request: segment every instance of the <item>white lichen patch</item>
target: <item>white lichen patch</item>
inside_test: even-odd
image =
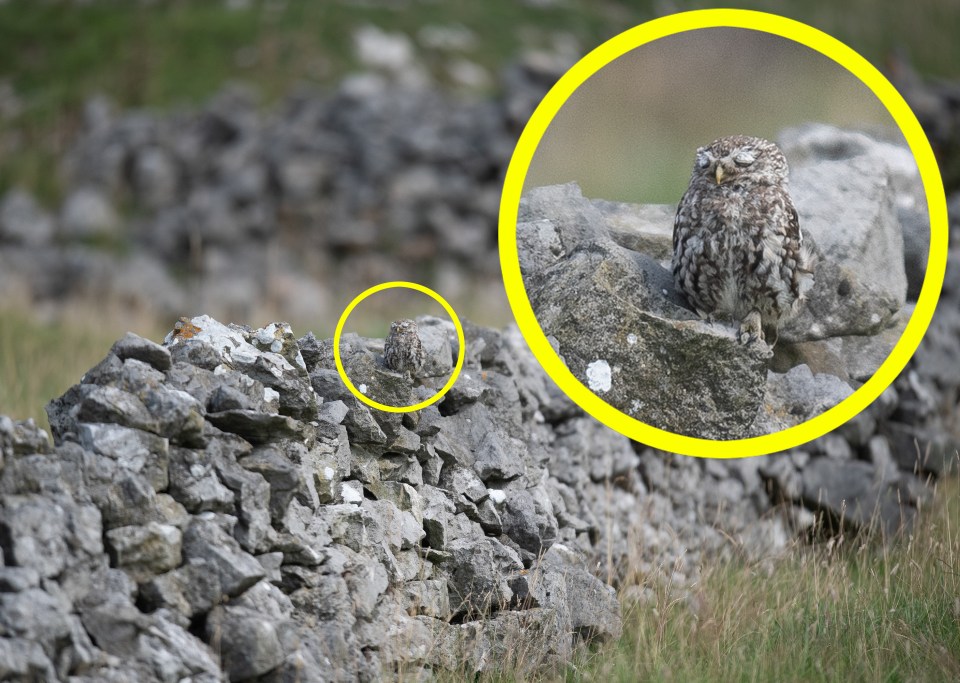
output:
[[[349,483],[345,482],[341,484],[341,496],[344,503],[361,504],[363,501],[363,496],[362,491]]]
[[[871,324],[875,325],[879,323],[881,319],[880,315],[876,313],[873,313],[870,318],[870,320]]]
[[[365,383],[361,383],[358,387],[358,391],[363,394],[366,395],[368,388],[366,384]]]
[[[275,323],[271,323],[265,327],[257,330],[254,335],[257,342],[265,346],[272,346],[277,340],[278,342],[277,335],[278,330]]]
[[[637,335],[633,333],[631,333],[627,335],[627,342],[629,345],[633,345],[637,343],[638,339]]]
[[[609,363],[605,360],[600,359],[593,362],[587,366],[586,373],[588,384],[591,391],[602,393],[610,390],[612,383],[612,375]]]
[[[284,334],[292,336],[289,325],[273,323],[251,333],[235,325],[225,325],[205,314],[187,320],[183,318],[178,324],[178,328],[166,335],[164,345],[170,347],[186,340],[198,340],[210,344],[217,352],[224,364],[231,366],[248,366],[253,364],[260,358],[266,361],[267,368],[276,378],[281,378],[285,370],[294,370],[293,366],[278,351],[282,350]],[[262,351],[247,339],[270,346],[271,351]],[[275,343],[279,345],[274,349]]]

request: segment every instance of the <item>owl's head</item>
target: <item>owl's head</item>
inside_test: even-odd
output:
[[[411,331],[416,332],[419,330],[417,324],[414,320],[408,319],[401,319],[391,323],[390,332],[394,334]]]
[[[698,148],[692,178],[719,185],[739,180],[749,179],[753,182],[771,184],[781,184],[786,181],[788,174],[788,167],[785,157],[777,145],[765,139],[748,136],[737,135],[720,138],[707,146]]]

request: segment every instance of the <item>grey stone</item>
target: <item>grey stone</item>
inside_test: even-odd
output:
[[[38,643],[24,638],[0,638],[0,677],[5,680],[42,681],[57,681],[56,671],[52,663]]]
[[[97,386],[84,384],[80,386],[81,399],[77,407],[76,420],[81,422],[117,424],[155,433],[159,432],[159,424],[137,396],[111,386]]]
[[[523,489],[519,490],[514,489],[506,491],[506,500],[501,517],[502,519],[503,533],[512,539],[523,549],[537,556],[550,547],[557,538],[558,524],[553,515],[552,507],[548,496],[534,489],[528,490]]]
[[[275,584],[279,584],[282,580],[281,567],[284,557],[282,552],[277,551],[263,554],[256,556],[256,558],[263,568],[265,572],[265,579]]]
[[[155,615],[144,615],[131,605],[122,607],[104,606],[84,611],[82,615],[83,624],[98,647],[110,654],[128,661],[139,662],[145,671],[163,680],[178,680],[189,675],[208,678],[217,672],[218,668],[206,647],[181,627]]]
[[[351,549],[355,552],[361,552],[363,548],[378,545],[384,539],[384,531],[379,521],[371,516],[367,509],[353,504],[326,505],[318,511],[318,515],[322,517],[327,524],[331,538],[335,541]]]
[[[238,543],[213,521],[195,518],[183,536],[183,555],[188,560],[205,560],[218,577],[222,593],[228,596],[235,596],[264,577],[265,573],[259,562],[241,549]]]
[[[0,592],[18,592],[32,588],[38,587],[40,582],[40,574],[34,567],[5,566],[0,568]]]
[[[567,599],[567,607],[570,611],[570,630],[577,639],[588,642],[608,642],[617,640],[621,634],[622,627],[620,615],[620,607],[615,590],[592,575],[583,568],[575,553],[565,546],[555,545],[544,553],[542,563],[547,574],[554,572],[560,574],[565,584]],[[544,603],[547,608],[551,606],[551,600],[547,599]]]
[[[147,479],[156,491],[164,491],[169,485],[168,465],[169,453],[169,440],[147,432],[132,428],[108,424],[85,423],[79,425],[78,436],[80,445],[88,450],[116,461],[117,466],[143,476]]]
[[[867,445],[867,451],[869,455],[869,459],[876,469],[882,479],[888,479],[896,476],[898,469],[897,463],[893,456],[889,442],[883,435],[876,435],[871,437]]]
[[[468,500],[475,504],[480,502],[488,496],[487,488],[476,474],[471,470],[453,465],[448,465],[442,469],[440,480],[440,486],[452,492],[458,496],[463,496]]]
[[[304,431],[304,424],[288,416],[277,414],[269,414],[247,409],[232,409],[206,414],[206,419],[221,430],[239,435],[248,441],[255,444],[264,444],[274,440],[285,439],[299,439],[303,437]]]
[[[593,199],[592,203],[603,215],[606,227],[613,240],[622,247],[651,256],[661,262],[669,262],[672,258],[672,235],[676,209],[675,205],[640,205]]]
[[[283,680],[378,678],[399,665],[440,676],[446,667],[487,671],[506,666],[519,644],[532,654],[518,668],[531,677],[566,663],[582,641],[616,639],[620,626],[616,596],[593,572],[623,582],[626,566],[682,589],[697,580],[700,565],[735,550],[764,561],[819,520],[824,531],[870,524],[863,511],[878,504],[887,531],[912,518],[928,497],[923,482],[898,467],[899,439],[938,439],[941,456],[950,448],[939,417],[950,401],[936,372],[911,366],[880,400],[839,433],[785,454],[717,463],[652,451],[615,434],[560,398],[514,328],[499,332],[465,324],[468,379],[455,399],[410,415],[382,416],[346,396],[333,367],[330,340],[297,346],[284,324],[253,331],[200,317],[192,319],[206,340],[167,340],[172,362],[164,373],[148,362],[155,349],[139,356],[120,345],[52,406],[51,421],[59,440],[54,452],[40,429],[0,418],[0,547],[5,564],[22,564],[0,570],[0,597],[45,589],[55,592],[66,633],[47,657],[61,678],[69,666],[86,676],[215,680],[242,664],[245,676]],[[306,383],[306,367],[326,402],[292,431],[264,432],[256,445],[205,420],[192,437],[182,424],[212,408],[263,415],[308,407],[281,401],[279,390],[249,376],[272,367],[288,374],[290,397]],[[849,384],[801,367],[765,380],[765,408],[813,414],[850,391]],[[113,390],[122,402],[139,401],[156,428],[77,418],[92,388]],[[28,549],[15,548],[13,538],[40,538],[28,509],[8,515],[26,500],[37,504],[57,532]],[[146,553],[159,527],[183,535],[180,559]],[[341,350],[371,359],[379,342],[352,336]],[[577,222],[556,224],[566,245],[576,245]],[[102,393],[91,415],[136,416],[136,408],[108,413]],[[0,639],[37,640],[23,630],[0,634]],[[184,629],[208,629],[209,648]],[[136,576],[109,567],[103,537],[115,561]],[[244,653],[213,664],[213,657],[240,647]],[[451,340],[446,322],[430,325]],[[853,467],[834,472],[824,462]],[[918,466],[934,473],[929,457]],[[221,627],[235,617],[235,631]]]
[[[815,283],[801,312],[780,331],[785,342],[856,334],[872,334],[885,327],[906,300],[907,281],[904,268],[903,237],[890,188],[889,170],[865,155],[825,161],[810,166],[794,165],[791,174],[792,193],[804,233],[812,239],[821,255],[815,274]],[[834,229],[837,224],[845,225],[843,231]]]
[[[674,289],[671,275],[649,256],[630,252],[613,243],[604,230],[602,214],[581,196],[575,185],[538,188],[529,192],[521,203],[520,223],[551,215],[560,232],[567,255],[545,271],[524,274],[531,302],[542,329],[559,342],[559,354],[576,377],[596,394],[630,416],[663,429],[706,438],[731,438],[744,434],[753,421],[762,398],[767,349],[739,344],[731,327],[706,325],[684,307]],[[689,361],[706,357],[725,358],[711,373],[699,372],[699,363]]]
[[[417,318],[418,326],[418,333],[422,343],[424,354],[424,363],[418,374],[422,377],[431,377],[446,378],[452,372],[455,359],[452,352],[451,336],[455,335],[452,323],[431,317],[422,316]]]
[[[20,656],[2,660],[0,670],[5,667],[29,669],[46,669],[46,660],[57,663],[57,674],[48,680],[61,680],[73,664],[82,665],[81,661],[89,648],[89,642],[82,629],[77,629],[74,616],[70,615],[69,605],[39,589],[33,588],[19,593],[0,593],[0,640],[6,643],[15,642],[24,646]],[[0,651],[6,647],[0,644]]]
[[[404,586],[404,599],[408,605],[407,610],[412,615],[423,615],[439,619],[448,619],[451,615],[447,585],[445,581],[436,580],[408,581]]]
[[[909,473],[931,473],[939,475],[957,470],[957,454],[960,443],[948,432],[922,427],[915,427],[890,420],[883,426],[881,433],[887,437],[890,443],[892,453],[900,468]]]
[[[231,604],[252,610],[276,620],[283,620],[289,618],[293,615],[294,608],[290,599],[277,587],[266,581],[260,581],[231,602]]]
[[[168,206],[174,203],[178,195],[179,175],[175,161],[167,151],[158,147],[147,147],[137,154],[133,164],[133,185],[141,202],[149,208],[156,209]]]
[[[401,426],[396,436],[387,444],[388,451],[396,453],[414,455],[420,451],[421,439],[419,435]]]
[[[166,573],[157,575],[142,583],[139,588],[140,598],[151,611],[164,608],[175,610],[188,618],[205,613],[221,600],[221,591],[218,574],[213,566],[204,560],[190,562]]]
[[[271,445],[266,445],[257,448],[250,454],[240,460],[240,465],[244,468],[261,475],[270,485],[270,508],[271,518],[275,521],[282,519],[291,500],[302,495],[306,490],[306,484],[298,467],[288,459],[279,447]]]
[[[877,371],[899,341],[912,314],[913,306],[908,303],[895,315],[888,326],[871,336],[848,336],[840,338],[840,355],[847,373],[853,380],[865,382]]]
[[[171,357],[168,349],[158,344],[133,333],[129,332],[114,344],[110,351],[121,360],[132,358],[141,361],[162,372],[169,370],[171,366]]]
[[[768,433],[781,430],[806,421],[824,412],[848,397],[853,391],[849,385],[833,375],[823,374],[814,374],[805,364],[792,368],[786,374],[768,373],[767,389],[753,429],[756,434]]]
[[[119,231],[120,225],[119,217],[105,196],[95,188],[80,188],[70,193],[64,203],[60,218],[60,232],[68,238],[77,239],[88,239],[102,235],[113,236]]]
[[[486,434],[476,448],[473,467],[481,480],[486,481],[491,479],[502,480],[509,480],[518,477],[523,471],[522,442],[511,437],[504,437],[493,431]]]
[[[853,456],[853,452],[848,442],[842,436],[831,434],[826,434],[810,444],[818,449],[828,457],[838,459],[851,459]]]
[[[191,512],[211,511],[233,513],[235,505],[235,493],[222,483],[218,477],[214,459],[209,457],[208,453],[184,448],[174,447],[170,451],[169,474],[169,494]]]
[[[31,247],[38,247],[49,243],[54,233],[54,223],[52,217],[38,205],[32,196],[23,190],[15,188],[8,191],[0,202],[0,243],[20,244]]]
[[[178,566],[181,562],[182,534],[177,527],[152,522],[142,527],[137,526],[117,527],[106,532],[106,541],[113,565],[125,569],[135,578],[141,580],[155,574],[161,574]]]
[[[465,443],[460,441],[459,437],[468,438],[468,433],[463,427],[462,422],[446,419],[442,424],[443,430],[434,437],[430,445],[437,454],[447,463],[453,463],[461,467],[472,467],[475,458]]]
[[[924,276],[929,245],[929,220],[921,178],[912,152],[902,140],[892,141],[872,137],[864,132],[840,129],[823,124],[808,124],[781,132],[779,138],[792,162],[809,165],[825,160],[839,160],[863,157],[870,159],[876,166],[889,172],[891,189],[903,235],[905,265],[908,282],[908,299],[915,300]]]
[[[63,506],[37,495],[23,496],[8,496],[0,497],[0,542],[5,562],[36,570],[43,577],[54,577],[63,570],[70,558],[67,541],[67,513]]]
[[[795,468],[792,459],[781,453],[771,455],[766,463],[760,467],[758,471],[760,476],[768,485],[768,491],[773,501],[783,501],[799,500],[803,492],[802,474]]]
[[[19,455],[43,454],[52,452],[52,445],[46,432],[38,427],[32,418],[25,420],[13,420],[6,416],[0,416],[0,451],[8,456]]]
[[[233,493],[233,500],[238,520],[238,524],[234,532],[235,537],[246,551],[251,553],[266,550],[271,543],[272,533],[270,509],[271,493],[269,484],[261,474],[248,470],[227,458],[216,464],[217,475],[222,484]]]
[[[805,504],[828,515],[825,525],[836,530],[848,526],[855,529],[872,528],[891,534],[912,523],[916,510],[900,503],[898,492],[886,484],[873,464],[862,461],[840,460],[829,458],[817,458],[802,472],[803,488],[803,500]]]
[[[426,484],[421,491],[424,500],[423,521],[423,527],[426,534],[425,538],[429,547],[438,550],[445,550],[449,542],[453,540],[450,534],[454,523],[455,507],[453,503],[441,490]]]
[[[472,370],[464,370],[460,375],[443,400],[444,409],[450,412],[458,412],[466,405],[475,403],[483,396],[487,388]]]
[[[336,400],[334,401],[326,401],[318,408],[318,419],[333,424],[338,425],[342,423],[350,410],[343,401]]]
[[[208,640],[217,644],[225,670],[231,680],[245,680],[266,674],[279,666],[285,658],[278,634],[278,627],[275,621],[264,617],[256,611],[242,607],[230,605],[215,607],[206,618],[206,635]]]
[[[389,453],[379,459],[379,467],[382,479],[389,481],[395,481],[419,488],[423,483],[423,469],[417,458],[411,455],[394,455]]]
[[[447,547],[452,555],[449,581],[450,603],[454,612],[470,615],[482,615],[497,611],[510,603],[513,594],[505,578],[510,572],[522,569],[523,565],[517,554],[494,539],[482,537],[478,539],[457,539]]]

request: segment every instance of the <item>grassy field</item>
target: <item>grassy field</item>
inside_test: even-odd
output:
[[[268,106],[300,83],[324,88],[357,68],[352,41],[354,29],[369,24],[408,35],[418,46],[419,57],[441,82],[449,81],[448,63],[461,56],[487,69],[494,76],[521,51],[572,43],[575,56],[630,27],[668,11],[729,6],[721,0],[660,2],[571,0],[544,4],[494,0],[482,3],[411,0],[404,2],[308,2],[304,0],[255,0],[228,11],[222,2],[161,1],[148,3],[107,0],[84,4],[13,0],[0,4],[0,83],[11,86],[20,105],[5,113],[0,106],[0,194],[13,185],[25,186],[47,202],[56,203],[62,192],[56,162],[79,128],[83,102],[94,93],[106,94],[120,107],[166,108],[201,102],[228,81],[251,83]],[[949,0],[920,0],[910,4],[861,0],[845,3],[755,0],[740,3],[745,8],[778,12],[828,31],[881,67],[894,50],[903,50],[922,72],[947,77],[960,74],[960,45],[948,28],[960,25],[960,4]],[[466,27],[474,39],[461,51],[431,46],[422,30],[428,26]]]
[[[931,506],[924,511],[912,535],[886,545],[849,538],[814,546],[797,543],[782,556],[751,561],[745,557],[701,568],[702,578],[689,594],[648,576],[637,574],[630,584],[652,596],[642,604],[623,598],[624,634],[619,642],[579,657],[564,675],[567,681],[947,681],[960,680],[960,481],[943,480]],[[80,379],[80,375],[100,360],[125,327],[150,326],[130,319],[111,322],[89,318],[41,324],[28,314],[10,310],[0,312],[0,414],[34,418],[46,427],[42,405]],[[487,680],[518,680],[508,672]],[[158,328],[150,337],[159,339],[164,331]],[[623,590],[623,595],[636,595],[636,590]]]
[[[124,318],[106,312],[70,315],[51,321],[38,320],[37,316],[21,308],[0,308],[0,414],[22,419],[32,418],[49,430],[44,405],[80,380],[83,374],[106,356],[113,342],[129,330],[139,330],[159,342],[165,332],[158,321]]]
[[[13,0],[0,4],[0,84],[9,83],[20,106],[0,113],[0,196],[11,186],[22,185],[53,206],[63,193],[56,165],[80,125],[83,101],[94,93],[105,93],[120,107],[166,108],[201,103],[228,80],[252,83],[268,107],[299,83],[326,88],[357,67],[352,52],[352,30],[367,23],[421,40],[424,25],[463,25],[475,36],[472,47],[455,53],[477,63],[494,75],[522,49],[551,46],[571,36],[581,52],[669,7],[676,10],[726,6],[726,2],[622,2],[578,0],[542,4],[495,0],[484,3],[427,1],[350,3],[265,0],[226,12],[220,2],[159,1],[153,3],[106,1],[84,4]],[[771,680],[960,681],[960,484],[946,480],[912,536],[887,546],[851,540],[817,547],[797,546],[784,556],[755,562],[744,559],[703,568],[702,578],[689,598],[642,575],[636,583],[651,590],[654,600],[642,605],[624,600],[625,632],[619,643],[581,657],[566,674],[566,680],[763,681]],[[83,313],[49,322],[17,308],[0,309],[0,414],[46,422],[43,406],[77,381],[127,328],[159,341],[172,321],[136,320],[103,313]],[[753,0],[739,6],[783,13],[828,31],[881,67],[893,50],[902,49],[922,72],[947,78],[960,76],[960,46],[951,27],[960,26],[960,4],[952,0],[918,0],[912,4],[855,0],[845,3]],[[440,81],[447,80],[448,50],[420,47],[420,57]]]
[[[849,538],[816,546],[797,545],[781,557],[752,562],[745,559],[704,567],[702,579],[687,598],[678,598],[676,590],[637,576],[639,585],[649,585],[655,597],[651,604],[624,604],[625,632],[618,645],[595,652],[567,675],[567,681],[960,681],[960,482],[954,479],[941,481],[933,505],[921,516],[913,534],[886,545]]]

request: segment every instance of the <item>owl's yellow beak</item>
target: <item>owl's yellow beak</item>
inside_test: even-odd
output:
[[[724,174],[723,167],[719,164],[717,164],[715,172],[715,176],[717,184],[721,184]]]

